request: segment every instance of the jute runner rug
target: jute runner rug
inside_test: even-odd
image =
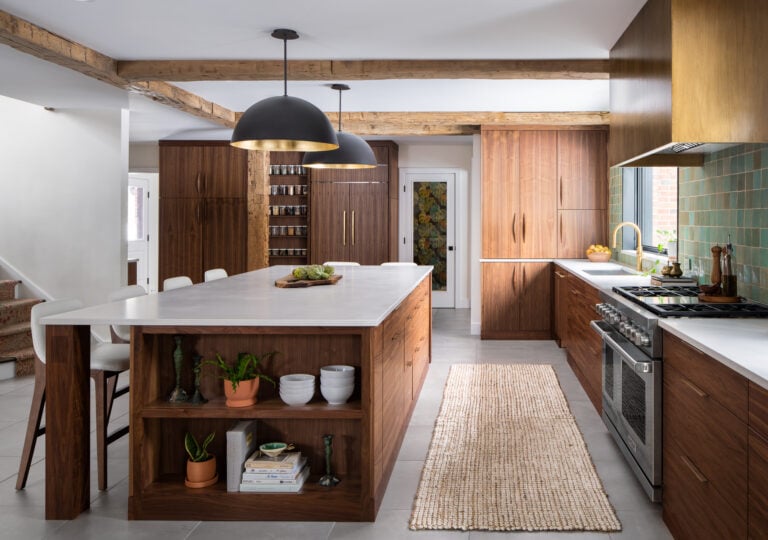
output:
[[[410,519],[410,529],[445,529],[501,531],[524,530],[531,531],[554,530],[619,531],[621,526],[603,488],[552,368],[548,365],[519,365],[459,364],[451,367]]]

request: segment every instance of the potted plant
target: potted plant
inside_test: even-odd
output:
[[[277,353],[273,351],[260,356],[249,353],[238,353],[236,361],[231,366],[217,353],[215,362],[207,359],[206,363],[217,366],[223,373],[220,377],[224,380],[224,391],[226,398],[226,405],[230,407],[243,407],[255,404],[260,380],[263,379],[275,386],[275,381],[261,372],[260,364]]]
[[[188,432],[185,436],[184,445],[189,457],[187,463],[185,484],[189,487],[196,488],[209,486],[215,483],[218,479],[216,463],[216,458],[207,451],[207,448],[214,438],[216,432],[211,432],[200,445],[193,435]]]

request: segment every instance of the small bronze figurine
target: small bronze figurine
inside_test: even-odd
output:
[[[169,398],[169,402],[187,402],[189,398],[186,392],[180,386],[181,373],[183,361],[182,340],[182,336],[176,335],[174,338],[176,345],[173,355],[176,380],[176,385]]]
[[[335,487],[340,481],[340,479],[331,473],[331,466],[332,444],[333,435],[328,434],[323,436],[325,452],[326,470],[326,474],[320,478],[319,483],[321,486],[328,487]]]
[[[193,362],[194,384],[195,390],[193,395],[190,401],[194,404],[205,404],[208,400],[204,397],[200,391],[200,384],[201,368],[202,356],[198,355],[193,355]]]

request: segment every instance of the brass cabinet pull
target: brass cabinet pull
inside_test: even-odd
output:
[[[198,172],[196,178],[196,190],[199,195],[201,192],[201,179],[202,173],[200,172]]]
[[[356,211],[352,210],[351,215],[351,245],[355,246],[355,212]]]
[[[201,204],[199,201],[196,205],[195,210],[195,218],[197,223],[200,224],[201,222]]]
[[[698,468],[685,456],[681,455],[680,457],[683,462],[690,470],[692,472],[699,482],[707,484],[708,480]]]
[[[560,278],[566,278],[566,275],[561,273],[557,271],[554,271],[555,275]]]
[[[522,271],[522,284],[524,290],[526,287],[526,270],[525,266],[523,266]]]
[[[707,398],[708,396],[709,395],[693,383],[683,378],[682,381],[684,383],[692,390],[701,398]]]
[[[563,244],[563,221],[562,212],[559,217],[559,229],[560,243]]]
[[[516,292],[515,282],[516,274],[516,267],[517,266],[513,267],[512,282],[512,289],[513,293]]]
[[[526,228],[525,224],[526,224],[525,214],[523,214],[522,219],[522,240],[524,244],[525,242],[526,232]]]
[[[563,191],[562,176],[560,176],[559,181],[559,195],[560,205],[562,208],[563,200]]]
[[[343,211],[343,221],[342,242],[345,247],[346,245],[346,211],[347,210]]]
[[[517,213],[513,214],[512,227],[511,226],[512,232],[513,242],[516,243],[515,225],[516,223],[516,214]]]

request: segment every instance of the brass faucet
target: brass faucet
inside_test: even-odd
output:
[[[613,231],[613,240],[612,247],[615,249],[617,246],[617,234],[619,230],[624,226],[630,226],[635,229],[637,236],[637,248],[636,253],[637,261],[636,268],[638,271],[642,271],[642,261],[643,251],[642,246],[641,231],[639,227],[635,224],[631,222],[626,221],[618,224]]]

